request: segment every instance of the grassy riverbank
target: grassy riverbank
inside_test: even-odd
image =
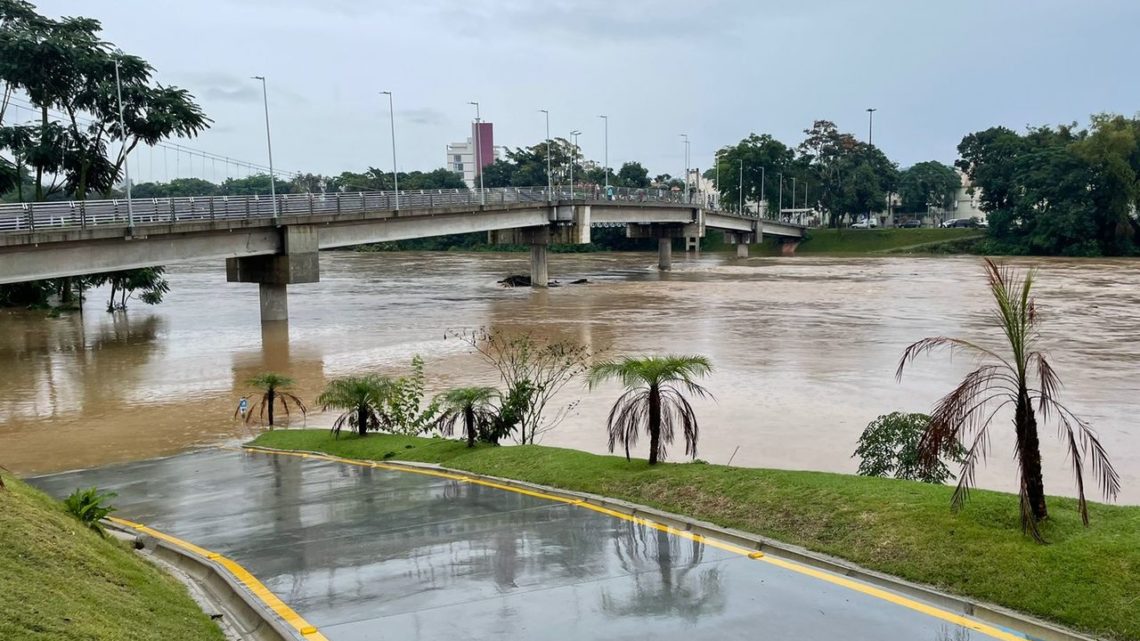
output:
[[[101,538],[63,511],[59,503],[9,476],[3,477],[7,487],[0,492],[0,639],[115,641],[224,641],[222,631],[201,611],[180,584],[112,538]]]
[[[325,430],[288,430],[263,433],[253,443],[268,447],[322,451],[346,457],[434,462],[457,469],[611,496],[749,531],[853,561],[863,566],[1116,639],[1140,639],[1140,508],[1090,504],[1091,527],[1082,528],[1073,499],[1052,498],[1044,533],[1050,545],[1037,545],[1019,532],[1016,497],[997,492],[975,491],[965,511],[955,516],[949,511],[950,488],[919,483],[822,473],[739,468],[702,464],[665,464],[650,468],[646,463],[564,449],[536,446],[468,449],[459,441],[382,435],[333,439]]]

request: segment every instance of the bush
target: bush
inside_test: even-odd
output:
[[[881,415],[869,424],[858,440],[858,446],[853,456],[861,458],[858,474],[864,476],[893,476],[897,478],[939,484],[955,478],[947,466],[947,461],[960,464],[964,461],[965,449],[956,440],[947,446],[933,465],[925,466],[920,459],[918,446],[930,420],[928,414],[895,412],[887,415]]]
[[[429,429],[439,410],[439,404],[435,399],[423,408],[423,402],[426,383],[423,359],[417,354],[412,361],[412,372],[410,376],[402,377],[395,380],[387,401],[387,414],[391,420],[392,431],[397,434],[410,435],[418,435]]]
[[[65,509],[87,526],[102,536],[105,532],[100,521],[116,509],[105,502],[113,498],[118,495],[113,492],[100,493],[97,488],[92,487],[85,490],[76,489],[64,502]]]

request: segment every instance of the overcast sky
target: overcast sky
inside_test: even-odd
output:
[[[554,137],[579,128],[584,155],[600,160],[604,149],[600,114],[609,114],[609,164],[638,159],[656,173],[681,174],[684,164],[680,132],[691,136],[693,167],[709,167],[714,150],[754,132],[767,132],[794,146],[814,119],[827,119],[865,139],[868,107],[876,107],[874,141],[903,166],[930,159],[952,162],[963,134],[998,124],[1014,127],[1085,120],[1093,112],[1135,113],[1140,107],[1140,85],[1134,71],[1140,55],[1140,3],[1135,0],[703,0],[195,0],[41,0],[36,4],[45,15],[85,15],[103,21],[106,39],[154,64],[160,81],[189,88],[216,123],[190,146],[261,163],[265,154],[260,86],[248,76],[267,76],[276,165],[282,169],[332,173],[375,166],[391,170],[386,88],[395,93],[398,154],[401,171],[442,167],[446,143],[467,137],[476,99],[486,120],[494,123],[496,145],[527,146],[545,138],[541,108],[549,109]],[[161,161],[142,152],[133,163],[144,181]]]

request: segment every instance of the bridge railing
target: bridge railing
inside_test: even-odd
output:
[[[237,195],[189,197],[135,198],[129,203],[124,199],[0,204],[0,233],[23,233],[39,230],[83,229],[105,225],[126,226],[132,218],[135,224],[166,224],[197,221],[272,218],[275,210],[281,216],[431,209],[449,207],[545,202],[566,200],[607,201],[618,203],[661,203],[684,204],[716,209],[704,195],[693,195],[688,204],[683,192],[657,188],[577,187],[561,186],[550,190],[545,187],[490,188],[483,190],[449,189],[400,191],[398,195],[394,191],[279,194],[275,199],[265,195]],[[732,212],[720,211],[727,215],[741,215]]]

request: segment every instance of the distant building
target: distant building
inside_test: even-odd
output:
[[[961,185],[956,195],[956,198],[950,218],[977,218],[983,221],[987,220],[986,213],[980,209],[980,202],[981,194],[979,188],[973,188],[973,194],[969,193],[972,185],[967,175],[963,172],[959,171]]]
[[[461,175],[468,188],[478,188],[479,175],[483,167],[493,163],[499,157],[498,149],[494,144],[493,123],[472,123],[472,135],[463,142],[458,142],[447,145],[447,154],[445,165],[448,169]],[[477,144],[482,152],[478,154],[478,163],[476,156],[476,148]]]

